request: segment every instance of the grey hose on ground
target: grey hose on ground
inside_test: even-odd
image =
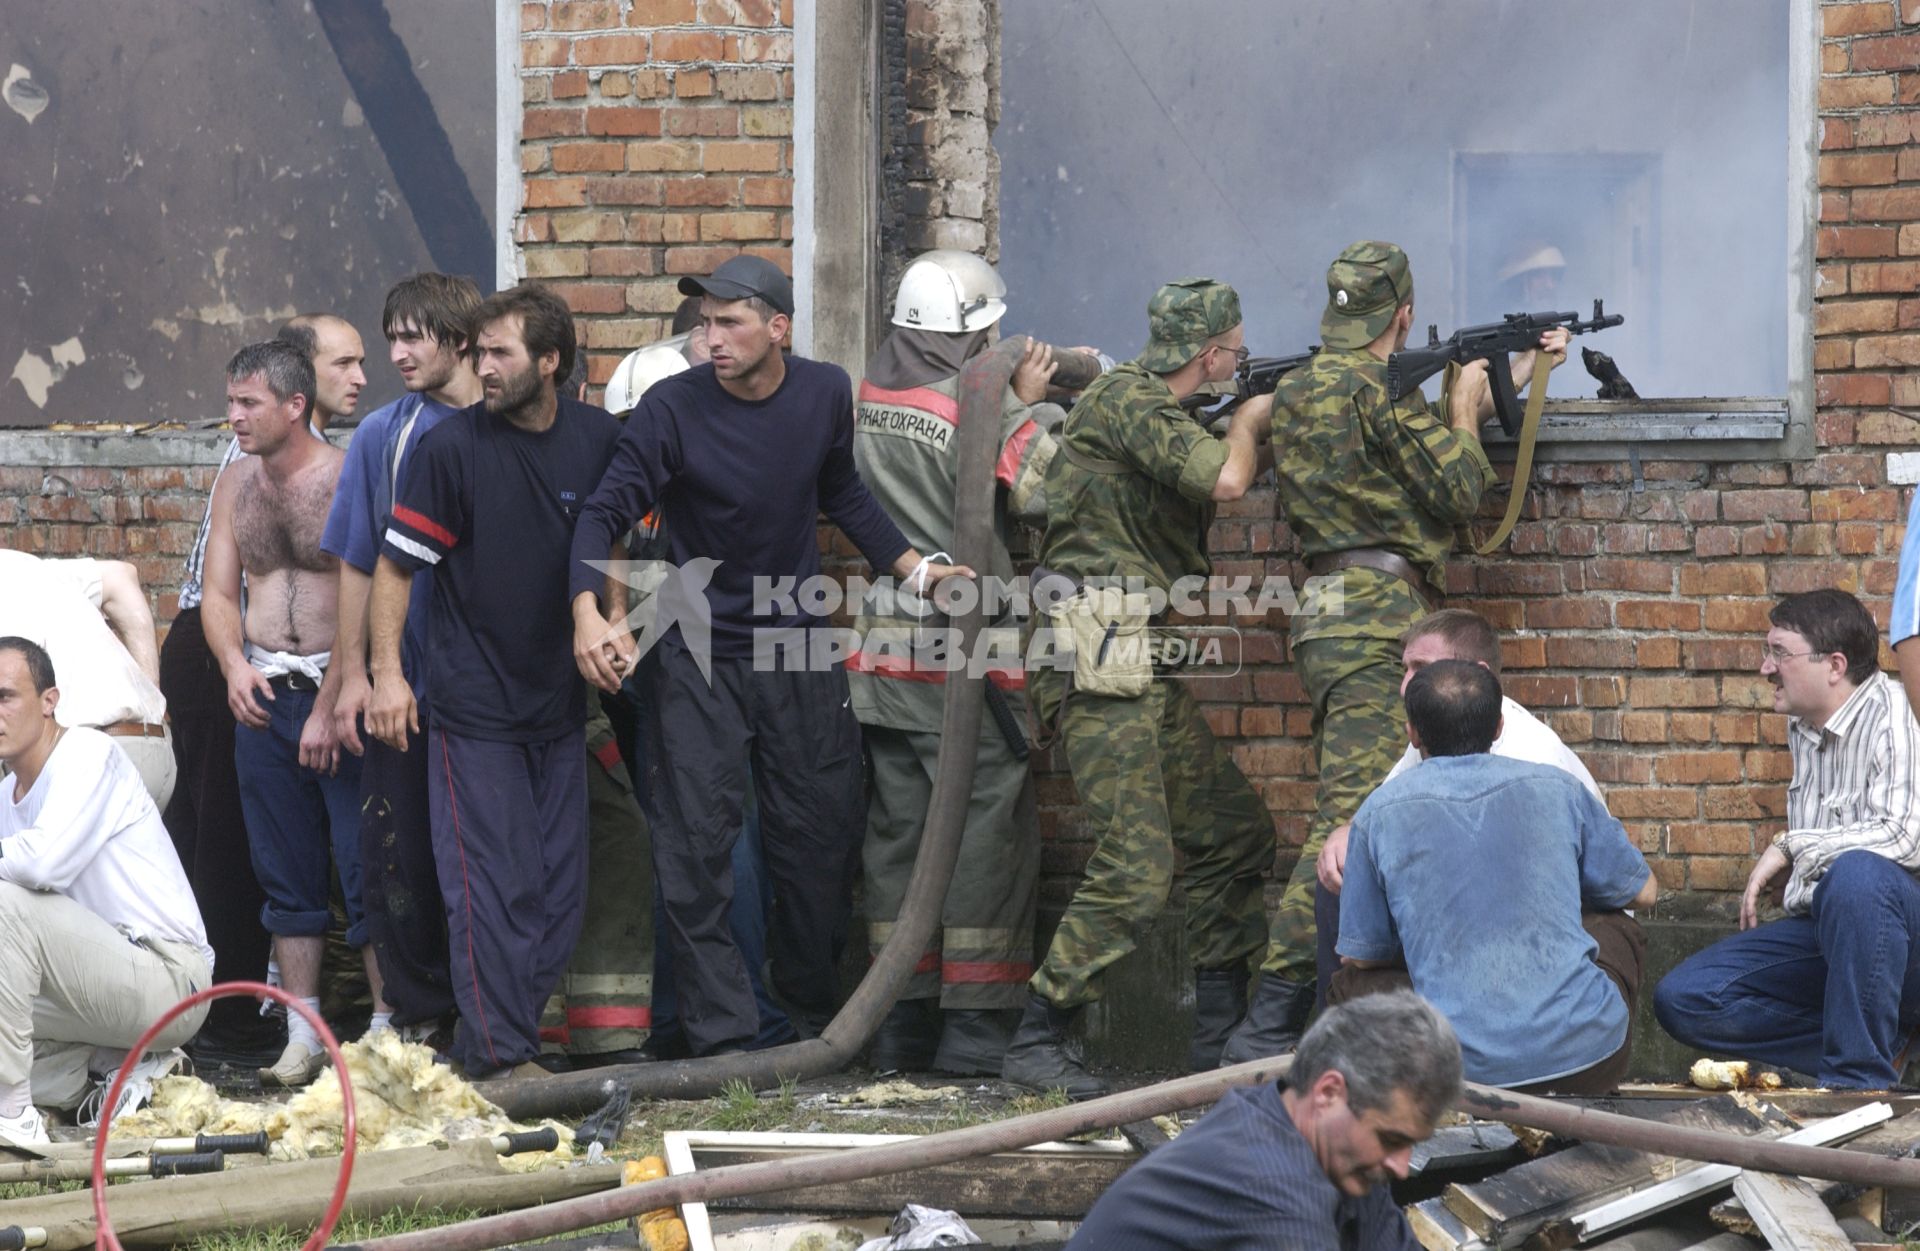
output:
[[[903,990],[938,925],[957,857],[971,790],[982,711],[984,676],[959,672],[946,685],[940,754],[921,846],[896,925],[862,981],[820,1037],[756,1052],[479,1083],[477,1089],[516,1120],[583,1115],[607,1100],[609,1083],[625,1083],[637,1099],[692,1099],[712,1096],[737,1081],[758,1090],[839,1070],[855,1058]],[[1029,340],[1016,336],[971,359],[961,372],[953,555],[956,562],[986,572],[993,534],[995,479],[1003,395]],[[1055,386],[1078,389],[1100,374],[1099,361],[1090,355],[1056,350]],[[969,610],[952,616],[960,656],[974,656],[986,618],[978,595]]]

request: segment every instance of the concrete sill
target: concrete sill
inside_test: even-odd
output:
[[[1660,460],[1780,460],[1794,454],[1782,445],[1792,427],[1787,400],[1757,397],[1618,401],[1548,400],[1544,408],[1537,446],[1541,460],[1618,460],[1630,447]],[[1512,459],[1516,443],[1494,420],[1483,427],[1482,438],[1491,458]]]

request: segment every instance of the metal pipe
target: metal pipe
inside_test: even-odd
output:
[[[637,1099],[706,1098],[739,1081],[759,1090],[839,1070],[856,1056],[902,991],[937,927],[957,859],[971,792],[982,713],[984,674],[962,670],[948,676],[941,734],[941,748],[919,854],[894,929],[857,988],[819,1038],[750,1053],[639,1065],[615,1066],[576,1073],[478,1083],[476,1088],[509,1116],[520,1120],[585,1114],[605,1101],[612,1083],[625,1083]],[[1002,396],[1029,339],[1012,337],[970,360],[959,375],[961,416],[956,443],[955,560],[984,573],[989,570]],[[973,656],[986,621],[983,597],[975,597],[972,610],[952,616],[961,655]],[[1099,360],[1085,353],[1059,352],[1058,385],[1081,385],[1099,375]]]
[[[1231,1087],[1283,1078],[1292,1058],[1282,1057],[1191,1076],[1067,1107],[872,1148],[727,1167],[666,1178],[524,1211],[374,1240],[337,1251],[483,1251],[515,1241],[569,1232],[665,1206],[846,1181],[902,1172],[1025,1147],[1214,1102]],[[1652,1122],[1468,1083],[1455,1106],[1480,1117],[1546,1130],[1572,1138],[1687,1159],[1872,1186],[1920,1188],[1920,1160],[1883,1158],[1826,1147],[1808,1147]]]

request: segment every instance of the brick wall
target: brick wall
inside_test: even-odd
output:
[[[535,0],[521,4],[524,209],[515,226],[528,276],[549,281],[577,313],[593,384],[604,383],[624,353],[665,335],[681,296],[675,286],[680,275],[706,272],[742,249],[790,266],[793,184],[793,0]]]

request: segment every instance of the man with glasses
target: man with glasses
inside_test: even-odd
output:
[[[1660,1025],[1684,1044],[1796,1069],[1830,1088],[1886,1089],[1900,1077],[1897,1062],[1920,1023],[1920,886],[1920,807],[1915,794],[1915,755],[1920,729],[1902,689],[1878,669],[1878,631],[1864,606],[1847,592],[1825,589],[1787,597],[1773,608],[1760,673],[1774,686],[1773,709],[1786,714],[1794,777],[1787,796],[1787,828],[1765,849],[1749,878],[1741,903],[1740,932],[1687,959],[1659,984],[1654,1001]],[[1759,924],[1760,899],[1784,876],[1785,918]]]
[[[1318,778],[1315,815],[1272,924],[1258,987],[1223,1055],[1228,1064],[1281,1054],[1296,1044],[1315,1001],[1315,864],[1331,831],[1351,820],[1362,801],[1385,779],[1404,747],[1400,694],[1402,638],[1418,619],[1441,606],[1446,563],[1458,527],[1470,521],[1495,477],[1477,432],[1493,407],[1482,361],[1450,375],[1445,397],[1435,408],[1418,392],[1396,401],[1386,386],[1387,358],[1405,345],[1413,323],[1414,293],[1407,256],[1392,243],[1361,241],[1346,248],[1327,270],[1328,301],[1321,322],[1322,347],[1311,363],[1280,380],[1273,406],[1279,503],[1313,578],[1291,627],[1292,660],[1312,703],[1312,744]],[[1564,360],[1567,334],[1557,327],[1542,336],[1539,350]],[[1537,351],[1511,362],[1517,386],[1532,378]]]
[[[1105,1094],[1108,1087],[1065,1051],[1065,1033],[1078,1010],[1100,997],[1106,969],[1133,949],[1139,931],[1168,901],[1177,848],[1184,856],[1189,954],[1197,971],[1193,1066],[1211,1068],[1243,1005],[1249,959],[1261,946],[1261,874],[1273,855],[1274,821],[1259,795],[1214,738],[1185,682],[1155,673],[1144,645],[1152,594],[1168,595],[1177,580],[1211,572],[1205,544],[1217,503],[1241,498],[1262,469],[1270,397],[1253,398],[1236,410],[1224,439],[1216,439],[1179,404],[1203,385],[1231,378],[1245,337],[1234,288],[1207,278],[1188,278],[1162,286],[1149,303],[1150,336],[1143,354],[1095,380],[1069,413],[1047,476],[1048,526],[1036,581],[1078,588],[1063,614],[1075,639],[1072,675],[1044,666],[1029,674],[1030,698],[1046,732],[1063,744],[1095,850],[1040,969],[1028,983],[1031,994],[1002,1066],[1003,1079],[1035,1089],[1059,1088],[1075,1099]]]

